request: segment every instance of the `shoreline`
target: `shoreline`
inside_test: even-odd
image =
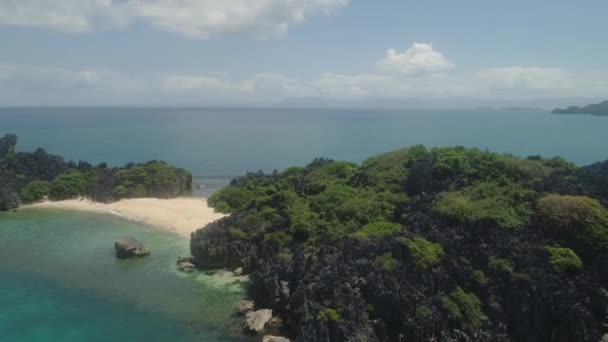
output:
[[[194,198],[180,197],[171,199],[144,198],[126,199],[106,204],[83,198],[55,201],[47,201],[21,206],[20,209],[37,208],[46,208],[107,214],[117,216],[128,220],[145,223],[188,238],[192,232],[226,215],[217,213],[207,205],[206,198]]]

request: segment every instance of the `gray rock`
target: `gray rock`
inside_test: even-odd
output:
[[[233,271],[233,275],[236,276],[241,276],[243,273],[243,269],[244,268],[240,267],[238,268]]]
[[[21,203],[20,198],[17,191],[17,183],[15,174],[11,172],[6,172],[0,171],[0,211],[6,211],[14,209],[18,207]]]
[[[179,270],[185,272],[189,273],[194,272],[195,268],[195,265],[190,262],[186,261],[184,261],[178,264],[178,266]]]
[[[255,306],[254,302],[250,300],[241,300],[234,305],[234,308],[237,313],[244,315],[248,313],[253,311]]]
[[[130,258],[135,257],[141,257],[146,256],[150,254],[149,250],[146,249],[141,242],[131,238],[127,238],[115,242],[116,256],[120,259]]]
[[[600,342],[608,342],[608,334],[604,334]]]
[[[185,262],[193,263],[193,258],[191,257],[185,257],[179,256],[176,262],[178,265]]]
[[[255,311],[249,312],[246,315],[246,319],[244,329],[249,332],[254,333],[259,333],[264,330],[265,325],[269,322],[272,317],[272,310],[268,309],[263,309]]]
[[[281,336],[265,335],[263,338],[262,342],[290,342],[290,339]]]

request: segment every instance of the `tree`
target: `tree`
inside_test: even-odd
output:
[[[47,181],[41,180],[34,180],[26,185],[21,191],[21,197],[23,201],[28,202],[33,202],[38,201],[49,195],[50,191],[51,184]]]

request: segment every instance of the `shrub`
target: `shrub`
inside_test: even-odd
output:
[[[87,184],[85,178],[82,173],[78,171],[70,170],[58,176],[52,181],[49,194],[52,199],[59,200],[73,198],[79,196],[84,190]]]
[[[534,195],[534,191],[524,189],[515,185],[509,185],[505,186],[494,183],[481,183],[465,188],[460,191],[441,193],[434,204],[434,208],[439,212],[448,216],[464,222],[472,222],[476,223],[490,221],[507,228],[517,228],[525,226],[527,224],[532,213],[531,205]]]
[[[432,308],[425,304],[417,306],[415,313],[415,317],[420,320],[427,320],[431,318],[432,318],[433,314]]]
[[[127,188],[126,187],[122,185],[117,185],[112,192],[112,196],[117,199],[128,197],[129,192]]]
[[[581,245],[582,249],[587,249],[593,251],[599,251],[608,249],[608,212],[597,200],[584,196],[564,196],[552,194],[541,198],[538,202],[538,210],[540,217],[548,228],[557,231],[559,234],[574,238]]]
[[[227,213],[233,212],[244,208],[251,203],[255,195],[250,191],[241,187],[234,186],[230,186],[212,194],[208,199],[208,204],[218,212]]]
[[[559,272],[575,272],[583,270],[583,264],[582,260],[578,257],[574,251],[568,248],[546,246],[545,249],[548,253],[549,257],[549,261],[555,270]]]
[[[471,276],[472,280],[476,282],[479,285],[483,286],[487,284],[488,282],[488,280],[484,272],[479,270],[476,270],[472,272]]]
[[[481,302],[475,294],[466,292],[459,287],[458,287],[449,295],[458,306],[460,310],[464,315],[468,323],[474,326],[479,326],[481,322],[487,319],[482,310],[481,309]]]
[[[318,312],[317,316],[317,320],[325,322],[340,322],[342,319],[340,310],[338,310],[331,308],[323,308]]]
[[[488,261],[488,268],[493,271],[497,273],[506,273],[510,275],[514,274],[514,266],[512,262],[506,259],[504,259],[496,257],[490,257]]]
[[[402,228],[400,224],[387,222],[373,222],[375,223],[370,223],[364,226],[353,235],[358,238],[370,238],[381,237],[396,234],[401,232]]]
[[[444,254],[443,248],[440,244],[431,242],[421,237],[416,237],[412,238],[401,238],[399,240],[409,251],[412,262],[417,269],[423,270],[427,270],[437,265]]]
[[[392,257],[392,253],[391,252],[388,252],[376,257],[374,263],[374,267],[378,270],[390,272],[396,269],[398,265],[398,261]]]
[[[51,185],[48,181],[38,180],[34,180],[26,185],[21,191],[21,197],[23,201],[28,202],[33,202],[38,201],[49,195]]]
[[[283,231],[277,231],[272,233],[268,233],[264,235],[264,240],[272,246],[278,249],[279,249],[286,246],[291,243],[292,239],[290,235]]]
[[[462,314],[458,306],[450,297],[444,295],[440,297],[440,301],[442,305],[442,306],[447,313],[450,318],[458,320],[462,318]]]

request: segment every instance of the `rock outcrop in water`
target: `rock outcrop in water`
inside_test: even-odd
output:
[[[134,258],[148,256],[150,253],[150,251],[144,247],[143,243],[131,238],[127,238],[116,241],[114,245],[116,253],[116,257],[120,259]]]
[[[361,165],[320,159],[305,167],[296,167],[274,174],[251,173],[234,180],[231,185],[210,197],[209,203],[230,215],[192,234],[191,249],[195,264],[233,268],[241,267],[250,277],[250,295],[258,306],[268,308],[283,321],[288,332],[300,341],[599,341],[608,331],[608,192],[608,161],[581,168],[558,158],[546,159],[531,157],[524,159],[465,148],[440,148],[429,150],[419,146],[370,158]]]
[[[40,148],[33,152],[15,152],[15,146],[18,138],[14,135],[7,135],[0,139],[0,172],[3,176],[0,180],[4,185],[0,190],[0,210],[12,209],[21,202],[33,202],[47,198],[58,200],[83,196],[99,202],[110,202],[126,198],[150,197],[161,198],[172,198],[180,195],[192,187],[192,176],[188,171],[170,166],[160,161],[153,161],[137,164],[132,163],[120,168],[109,167],[104,163],[95,166],[83,161],[77,162],[65,161],[62,157],[48,154],[44,149]]]
[[[268,309],[260,309],[260,310],[248,312],[246,313],[245,324],[244,329],[248,332],[257,334],[263,331],[267,323],[271,320],[272,316],[272,310]]]

